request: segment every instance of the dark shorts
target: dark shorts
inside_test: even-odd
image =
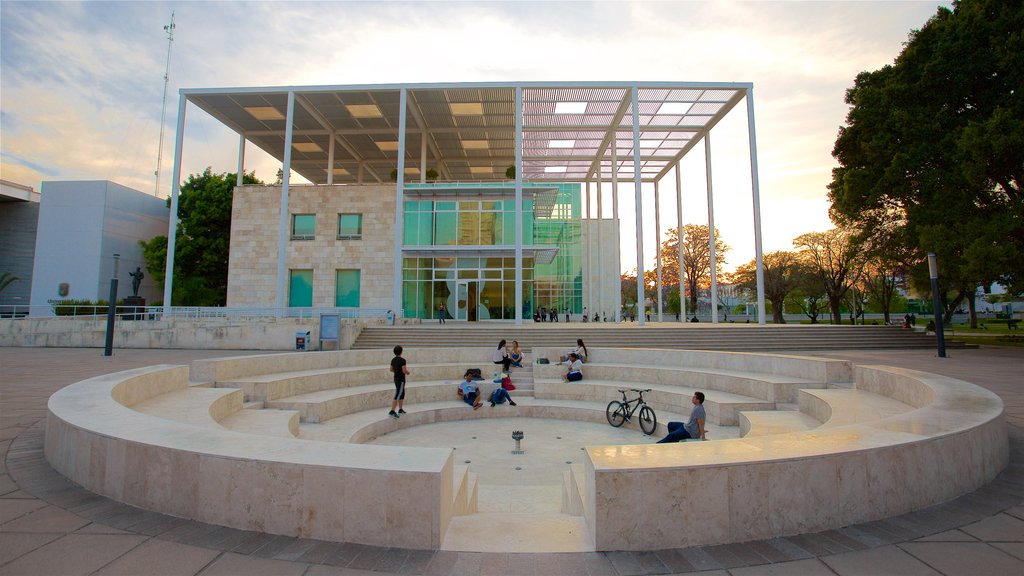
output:
[[[475,404],[475,400],[477,397],[477,393],[476,394],[475,392],[464,395],[464,402],[471,406]]]
[[[394,400],[404,400],[405,396],[405,384],[407,384],[403,381],[401,382],[395,382],[396,392],[395,390]]]

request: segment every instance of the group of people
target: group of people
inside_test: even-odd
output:
[[[688,439],[706,440],[706,415],[704,407],[705,393],[697,391],[690,400],[694,407],[687,422],[669,422],[667,426],[669,433],[657,443],[679,442]],[[393,348],[394,357],[390,364],[390,370],[394,376],[395,392],[388,416],[397,419],[406,412],[404,408],[406,377],[409,373],[408,364],[402,356],[403,346],[397,345]],[[577,339],[577,347],[563,358],[563,363],[568,367],[564,380],[569,381],[582,381],[582,367],[588,355],[587,349],[582,339]],[[495,364],[502,364],[505,373],[511,365],[521,367],[523,355],[518,343],[515,339],[510,348],[506,348],[506,340],[502,339],[491,356]],[[458,390],[458,394],[464,402],[475,410],[482,406],[483,400],[479,384],[474,380],[472,372],[467,370]],[[507,401],[512,407],[517,405],[505,387],[499,382],[489,397],[491,407]]]

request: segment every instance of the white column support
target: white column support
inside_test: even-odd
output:
[[[400,102],[398,136],[397,165],[397,178],[395,190],[395,239],[393,277],[394,282],[392,311],[397,319],[404,315],[402,309],[402,251],[404,236],[404,181],[407,108],[407,90],[403,87],[400,91]]]
[[[420,172],[420,183],[426,183],[427,161],[427,135],[425,131],[421,131]]]
[[[517,86],[515,92],[515,227],[515,325],[520,326],[523,322],[523,188],[522,147],[523,107],[522,87]],[[536,308],[535,300],[532,307]]]
[[[603,291],[604,277],[604,270],[603,259],[600,255],[603,247],[602,240],[603,233],[601,229],[603,217],[602,179],[602,175],[599,168],[596,175],[597,225],[597,231],[596,235],[597,243],[595,249],[598,255],[597,262],[597,307],[596,311],[600,316],[602,320],[605,316]]]
[[[675,166],[677,211],[677,227],[679,274],[680,317],[680,322],[687,322],[686,295],[684,276],[684,256],[683,229],[682,195],[681,182],[681,165],[678,161]]]
[[[286,259],[289,240],[289,199],[290,167],[292,148],[293,128],[295,101],[295,93],[289,90],[287,100],[287,107],[283,163],[282,170],[282,185],[280,201],[280,213],[277,279],[277,302],[278,314],[282,314],[283,309],[287,306],[285,297],[286,293],[287,264]]]
[[[242,186],[244,182],[243,178],[244,172],[245,148],[246,140],[244,134],[239,134],[239,140],[238,163],[236,174],[236,186]]]
[[[583,303],[584,310],[592,315],[594,306],[593,292],[591,252],[592,250],[592,235],[593,231],[592,224],[590,217],[591,187],[591,182],[588,180],[585,184],[584,223],[586,259],[585,257],[586,269],[584,275],[586,286],[586,297]]]
[[[164,295],[164,314],[170,314],[172,302],[172,294],[176,241],[176,231],[178,223],[178,201],[180,185],[182,154],[186,108],[186,98],[183,94],[179,93],[178,121],[176,131],[174,165],[172,171],[171,200],[169,213],[167,254],[166,259]]]
[[[748,124],[748,141],[750,152],[751,174],[753,209],[754,236],[755,246],[758,323],[762,325],[766,324],[764,281],[760,206],[759,197],[759,183],[754,115],[752,86],[746,92]]]
[[[327,179],[327,185],[333,185],[334,181],[334,170],[336,147],[336,136],[333,130],[330,133],[328,156]]]
[[[640,327],[645,325],[645,293],[643,251],[643,231],[641,170],[638,92],[638,86],[632,86],[633,142],[633,158],[635,197],[637,256],[637,313]]]
[[[660,210],[659,181],[654,181],[654,188],[655,214],[655,223],[656,233],[655,237],[656,255],[656,276],[657,304],[658,308],[657,313],[657,322],[663,322],[663,295],[662,272],[662,263],[660,251]]]
[[[364,169],[365,163],[361,160],[358,165],[357,172],[357,184],[364,184]]]
[[[617,145],[616,147],[617,134],[612,138],[611,147],[612,155],[611,170],[611,174],[613,205],[613,226],[616,251],[615,268],[615,295],[614,302],[615,306],[614,315],[615,322],[621,321],[622,302],[621,291],[621,277],[622,273],[621,266],[621,237],[619,225],[618,200],[618,180]]]
[[[711,319],[712,323],[718,323],[717,305],[718,303],[717,293],[716,250],[716,240],[714,218],[714,204],[712,180],[712,175],[710,133],[704,136],[705,144],[706,178],[707,190],[708,217],[709,235],[710,263],[710,275]]]

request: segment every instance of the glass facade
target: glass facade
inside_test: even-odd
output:
[[[308,307],[312,306],[313,294],[313,270],[290,270],[289,295],[289,307]]]
[[[292,234],[291,236],[293,240],[312,240],[315,236],[315,226],[316,218],[315,214],[292,214]]]
[[[428,200],[410,199],[405,202],[404,248],[416,248],[419,257],[403,258],[403,312],[406,317],[435,318],[439,304],[443,303],[451,316],[458,320],[515,319],[515,211],[514,190],[507,184],[470,185],[482,199],[463,196],[450,200]],[[581,209],[579,184],[524,185],[523,215],[523,318],[532,317],[535,310],[555,308],[563,313],[568,309],[575,313],[582,311]],[[407,186],[414,190],[434,189],[457,193],[459,186],[450,184],[421,184]],[[429,247],[438,247],[438,254],[430,254]]]
[[[362,238],[362,214],[338,214],[338,228],[337,239],[342,240],[357,240]]]
[[[360,282],[361,272],[357,269],[351,270],[336,270],[335,301],[335,306],[340,307],[360,307]]]

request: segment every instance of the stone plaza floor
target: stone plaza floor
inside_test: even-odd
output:
[[[305,575],[309,576],[369,574],[626,575],[698,573],[709,576],[796,575],[1024,575],[1024,350],[991,348],[950,351],[951,358],[937,359],[933,350],[810,352],[805,354],[846,359],[862,364],[893,365],[961,378],[992,390],[1004,400],[1010,443],[1010,465],[994,482],[959,499],[906,515],[829,531],[737,544],[642,552],[580,553],[502,553],[406,550],[276,536],[204,524],[141,510],[89,493],[55,473],[42,457],[43,429],[48,395],[67,385],[96,375],[156,364],[185,364],[194,359],[240,355],[246,352],[199,350],[116,350],[113,357],[103,357],[100,349],[0,348],[0,576],[7,575]],[[480,538],[501,538],[498,529]],[[465,460],[484,457],[467,450]],[[543,478],[544,470],[524,470]]]

